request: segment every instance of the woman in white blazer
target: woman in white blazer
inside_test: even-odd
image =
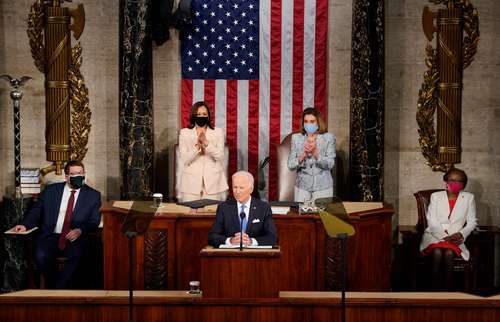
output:
[[[435,289],[451,290],[453,260],[455,256],[461,256],[465,260],[469,260],[469,252],[464,243],[465,240],[477,225],[475,200],[473,194],[468,192],[463,191],[467,183],[467,177],[464,171],[456,168],[452,168],[442,177],[446,184],[446,190],[433,193],[430,198],[430,201],[426,216],[428,225],[422,237],[420,248],[424,256],[429,256],[432,264],[432,284]]]
[[[224,164],[224,135],[222,129],[213,127],[211,123],[210,110],[205,102],[201,101],[194,104],[191,112],[190,121],[188,128],[181,129],[179,136],[179,151],[182,164],[181,176],[179,185],[180,195],[180,201],[189,201],[201,199],[225,200],[227,195],[228,187]]]

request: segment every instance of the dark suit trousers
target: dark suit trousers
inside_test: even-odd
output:
[[[58,242],[60,234],[52,234],[42,239],[38,239],[35,248],[35,259],[37,267],[44,277],[46,286],[46,288],[51,288],[62,289],[67,288],[71,278],[77,267],[84,250],[84,241],[81,237],[73,242],[67,242],[64,250],[62,252],[58,247]],[[61,273],[58,272],[56,266],[56,257],[61,254],[67,257],[67,261],[65,262],[64,269]]]

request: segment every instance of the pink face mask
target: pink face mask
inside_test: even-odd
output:
[[[464,185],[462,182],[447,182],[446,185],[446,189],[450,192],[454,194],[457,194],[463,189]]]

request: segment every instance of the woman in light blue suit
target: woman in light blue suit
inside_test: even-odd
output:
[[[301,132],[292,135],[291,146],[291,151],[288,160],[288,169],[297,171],[295,186],[295,201],[301,202],[334,196],[333,195],[333,181],[331,170],[333,168],[335,159],[335,144],[336,140],[334,135],[328,132],[325,124],[318,110],[309,106],[309,108],[304,109],[302,116],[302,125]]]

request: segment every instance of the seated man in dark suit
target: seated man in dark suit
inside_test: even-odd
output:
[[[208,242],[210,246],[218,247],[222,244],[233,245],[239,245],[241,237],[243,245],[249,246],[266,245],[275,245],[277,242],[277,232],[272,217],[271,207],[266,203],[260,200],[250,197],[254,187],[254,181],[253,177],[249,172],[243,171],[238,171],[232,177],[232,188],[235,199],[231,199],[219,205],[217,209],[215,221],[208,235]],[[243,235],[240,234],[241,226],[243,223]]]
[[[15,231],[22,232],[35,227],[39,227],[35,250],[35,260],[38,268],[44,277],[47,288],[66,288],[68,283],[76,268],[83,253],[85,245],[85,238],[89,232],[96,230],[99,225],[101,218],[100,210],[101,204],[101,194],[84,183],[85,177],[84,165],[79,161],[69,161],[64,168],[66,182],[52,184],[45,187],[38,200],[25,216],[23,222],[15,227]],[[61,250],[68,259],[64,265],[64,270],[60,276],[56,276],[55,260],[56,256]]]

